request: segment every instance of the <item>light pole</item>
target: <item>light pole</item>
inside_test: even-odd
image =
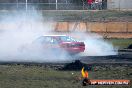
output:
[[[56,10],[58,9],[57,2],[58,4],[58,0],[56,0]]]
[[[27,10],[27,0],[26,1],[26,12]]]
[[[121,0],[119,0],[119,10],[120,12],[121,4]]]
[[[18,0],[16,0],[17,6],[17,10],[18,8],[18,2],[19,4]]]

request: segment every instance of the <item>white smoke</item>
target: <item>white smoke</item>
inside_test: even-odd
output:
[[[77,39],[78,39],[85,43],[85,51],[84,52],[79,54],[79,56],[104,56],[113,55],[117,55],[118,54],[117,51],[117,47],[114,47],[112,44],[112,43],[105,41],[101,35],[94,33],[88,32],[90,33],[80,32],[76,31],[78,32],[72,32],[71,35],[77,37]]]
[[[26,11],[18,11],[20,12],[15,12],[2,17],[4,18],[0,20],[0,61],[9,61],[30,62],[47,62],[68,61],[73,60],[76,58],[72,58],[64,51],[63,50],[61,54],[56,51],[57,50],[52,50],[45,48],[39,47],[35,47],[30,45],[35,39],[43,35],[48,34],[53,34],[54,22],[55,21],[51,21],[49,22],[43,18],[42,14],[40,12],[34,11],[24,12]],[[90,33],[88,36],[86,33],[71,33],[72,36],[79,36],[76,38],[80,38],[80,40],[84,41],[86,46],[85,52],[81,55],[92,56],[113,55],[117,53],[113,51],[115,50],[114,49],[112,45],[104,41],[102,37],[98,38],[93,37],[96,36],[100,36],[96,34],[94,34],[94,35]],[[23,45],[25,48],[25,46],[28,47],[27,51],[22,52]]]
[[[79,29],[75,29],[77,30],[73,32],[74,31],[72,31],[66,35],[69,35],[78,40],[79,41],[84,42],[85,44],[85,51],[81,53],[80,53],[76,56],[103,56],[116,55],[118,54],[117,49],[118,51],[118,48],[113,46],[112,43],[106,41],[103,37],[103,36],[100,35],[96,33],[91,33],[90,31],[87,33],[83,31],[80,31]],[[65,33],[59,33],[62,34],[67,34]]]
[[[5,16],[0,22],[0,31],[1,29],[0,36],[0,61],[20,61],[25,62],[29,61],[30,62],[51,62],[60,61],[64,61],[68,60],[68,57],[66,53],[65,52],[61,54],[56,55],[55,50],[47,50],[47,48],[43,48],[43,50],[39,47],[35,47],[30,45],[35,39],[43,35],[51,33],[53,31],[54,23],[53,21],[48,22],[45,22],[45,20],[42,16],[40,12],[34,11],[24,12],[26,11],[22,11],[18,12],[15,12],[11,14]],[[27,51],[22,51],[23,46],[26,47],[24,46],[28,47]]]
[[[94,34],[90,33],[90,35],[83,34],[83,39],[82,39],[85,43],[86,47],[85,52],[84,51],[83,55],[92,56],[101,56],[116,55],[117,53],[117,49],[114,47],[113,46],[111,43],[106,42],[103,38],[104,37],[99,36],[101,35],[96,34],[92,33]]]

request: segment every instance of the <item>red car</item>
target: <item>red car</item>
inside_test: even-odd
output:
[[[43,47],[49,49],[47,48],[58,49],[62,49],[66,51],[71,54],[78,54],[76,53],[84,52],[85,48],[85,46],[84,42],[81,42],[76,40],[69,36],[63,35],[43,35],[45,36],[41,36],[34,41],[33,43],[36,43],[42,45]]]

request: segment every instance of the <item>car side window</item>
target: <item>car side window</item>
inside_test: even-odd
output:
[[[41,36],[43,37],[39,37],[36,41],[35,39],[35,43],[42,44],[58,44],[58,40],[56,38],[48,36]]]
[[[35,42],[40,44],[49,43],[53,42],[52,38],[43,36],[43,37],[38,38]]]
[[[57,44],[58,43],[56,39],[52,37],[47,37],[45,38],[46,42],[46,43],[55,44]]]
[[[45,42],[52,42],[52,39],[49,37],[45,37]]]
[[[53,38],[53,44],[58,44],[58,43],[57,39]]]

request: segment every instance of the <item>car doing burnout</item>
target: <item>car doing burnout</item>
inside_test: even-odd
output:
[[[60,49],[64,50],[69,53],[72,54],[76,54],[82,52],[84,52],[85,48],[85,46],[84,42],[81,42],[76,40],[69,36],[63,35],[43,35],[45,36],[41,36],[34,41],[34,43],[37,43],[42,46],[46,49],[50,48],[55,49]]]

